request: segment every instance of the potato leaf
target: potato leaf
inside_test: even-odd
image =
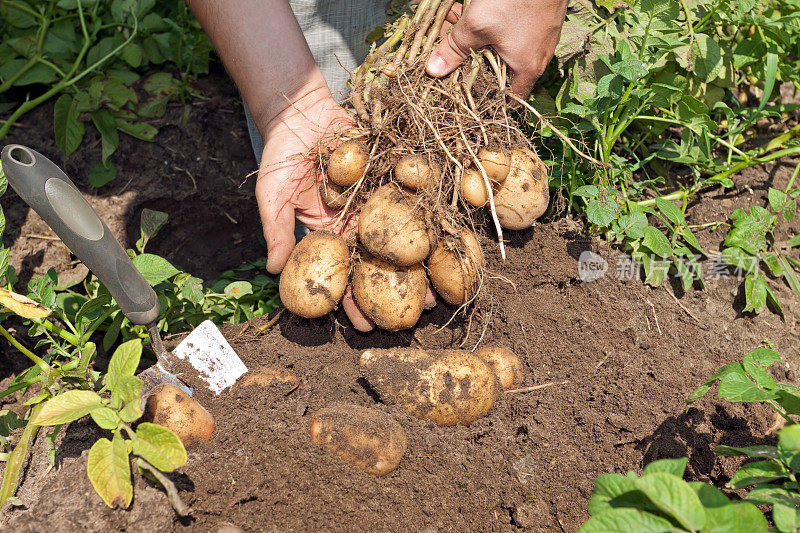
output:
[[[129,455],[125,441],[117,432],[111,441],[105,438],[99,439],[90,450],[87,463],[87,474],[93,486],[108,507],[125,509],[130,505],[133,495],[133,488],[131,482],[130,473]]]
[[[160,470],[169,472],[186,464],[187,456],[185,449],[180,439],[172,431],[159,425],[146,422],[142,422],[137,428],[136,432],[137,438],[133,440],[133,453],[141,457]]]
[[[58,425],[68,423],[78,419],[88,414],[96,408],[101,406],[101,399],[99,395],[93,391],[79,390],[70,390],[52,398],[45,404],[33,423],[42,426]]]
[[[52,310],[24,296],[5,289],[0,289],[0,304],[4,309],[24,318],[33,319],[39,319],[44,318],[50,315]]]

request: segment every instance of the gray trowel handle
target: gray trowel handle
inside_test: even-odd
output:
[[[160,310],[157,297],[153,289],[134,266],[126,253],[105,224],[63,171],[43,155],[25,146],[12,144],[4,147],[0,159],[9,183],[28,205],[35,210],[68,247],[100,280],[107,288],[125,315],[135,324],[146,325],[156,321]]]

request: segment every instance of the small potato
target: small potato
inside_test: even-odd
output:
[[[466,229],[462,229],[460,240],[445,241],[439,244],[427,261],[429,274],[432,285],[440,296],[452,305],[461,305],[472,299],[477,292],[481,284],[484,261],[483,253],[475,234]]]
[[[406,155],[399,160],[395,167],[394,173],[396,178],[400,183],[409,188],[416,191],[435,187],[441,181],[442,175],[442,171],[440,165],[433,159],[420,155]]]
[[[388,184],[377,188],[361,209],[358,225],[358,235],[361,242],[368,251],[395,265],[408,266],[420,263],[429,255],[431,247],[429,236],[422,211],[406,193],[398,185]]]
[[[347,404],[337,404],[318,410],[312,417],[310,428],[311,439],[315,443],[323,446],[327,451],[364,470],[377,476],[382,476],[394,470],[402,459],[407,447],[407,439],[404,431],[397,421],[383,411]]]
[[[321,180],[319,183],[319,189],[322,200],[328,206],[333,209],[343,209],[347,203],[348,195],[344,193],[345,189],[329,181]]]
[[[485,183],[483,178],[478,170],[473,168],[467,168],[462,176],[461,189],[462,197],[471,205],[475,207],[483,207],[488,201],[488,195]]]
[[[369,159],[368,153],[362,144],[356,141],[352,140],[343,143],[334,150],[329,159],[327,167],[327,173],[328,177],[333,183],[342,187],[349,187],[357,182],[361,177],[365,169]]]
[[[517,355],[506,347],[482,347],[475,352],[476,355],[487,362],[492,368],[498,377],[501,384],[505,390],[516,388],[521,385],[523,378],[523,366],[521,361]]]
[[[236,386],[251,386],[256,385],[262,387],[268,387],[274,385],[285,385],[293,390],[299,386],[300,382],[297,376],[285,369],[278,369],[270,367],[263,367],[255,371],[248,372],[237,382]]]
[[[281,301],[291,312],[306,318],[314,318],[323,316],[336,308],[344,293],[350,270],[350,255],[347,245],[342,237],[326,231],[314,231],[299,242],[291,253],[280,277],[279,290]]]
[[[435,352],[408,348],[366,350],[360,357],[359,365],[365,378],[384,401],[398,405],[412,415],[435,423],[441,426],[468,425],[475,420],[486,415],[496,400],[501,387],[495,374],[488,363],[471,353],[463,350],[447,350]]]
[[[216,425],[213,416],[193,398],[180,388],[170,383],[165,383],[154,388],[147,397],[144,411],[143,420],[164,426],[174,432],[185,445],[200,441],[209,441]]]
[[[353,295],[360,310],[380,328],[389,331],[396,331],[414,326],[421,315],[427,290],[427,282],[424,268],[419,264],[408,267],[395,266],[379,258],[365,253],[355,265],[352,278]]]
[[[510,156],[508,152],[502,149],[494,149],[484,147],[479,150],[477,156],[486,173],[488,178],[493,182],[501,184],[505,181],[511,169]]]
[[[535,153],[526,149],[512,149],[511,154],[511,171],[503,184],[497,191],[494,196],[496,211],[500,224],[504,228],[516,230],[528,228],[546,211],[549,201],[549,188],[547,172],[545,166]]]

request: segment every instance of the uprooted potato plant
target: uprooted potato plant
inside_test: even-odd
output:
[[[373,49],[363,64],[352,75],[352,90],[349,103],[355,111],[357,126],[320,143],[310,153],[320,173],[319,185],[322,202],[339,211],[338,224],[358,217],[357,235],[348,246],[331,232],[297,246],[281,280],[281,299],[290,311],[308,318],[325,315],[336,307],[350,281],[357,306],[380,328],[393,331],[415,326],[423,309],[429,279],[437,293],[450,304],[465,308],[480,294],[485,271],[484,248],[491,246],[505,258],[503,231],[530,228],[549,206],[548,170],[517,122],[520,112],[530,112],[546,122],[531,106],[508,90],[509,70],[490,48],[475,51],[462,66],[444,78],[434,79],[425,74],[425,63],[439,35],[452,0],[423,0],[414,11],[391,24],[388,40]]]

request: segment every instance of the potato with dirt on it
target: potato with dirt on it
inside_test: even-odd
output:
[[[488,200],[488,191],[484,179],[478,170],[473,168],[466,168],[462,176],[461,185],[461,194],[466,202],[475,207],[481,207],[487,204]]]
[[[511,160],[509,152],[504,149],[497,147],[492,148],[484,147],[478,151],[477,157],[492,184],[501,184],[506,180],[511,168]]]
[[[350,253],[347,245],[341,236],[325,231],[314,231],[299,242],[292,251],[281,274],[279,282],[279,292],[282,304],[293,313],[306,318],[315,318],[323,316],[335,309],[343,296],[350,271]]]
[[[363,352],[358,362],[364,376],[383,401],[398,405],[412,415],[435,423],[441,426],[467,425],[486,415],[494,403],[501,389],[498,379],[489,364],[472,353],[462,350],[429,351],[407,348],[374,349]]]
[[[517,230],[528,228],[546,211],[549,201],[549,187],[547,171],[545,166],[535,152],[527,149],[512,149],[511,154],[511,169],[505,181],[494,195],[494,200],[497,216],[501,226],[508,229]]]
[[[330,208],[339,210],[344,208],[347,202],[348,196],[345,192],[345,187],[338,186],[329,180],[321,180],[319,183],[319,187],[320,195],[324,203]]]
[[[442,171],[440,166],[435,159],[418,154],[413,154],[401,157],[396,164],[394,171],[395,178],[404,186],[416,191],[432,188],[438,185],[442,177]]]
[[[257,370],[246,373],[236,384],[237,387],[247,387],[256,385],[261,387],[280,386],[284,386],[289,387],[293,390],[299,386],[300,381],[295,374],[285,369],[278,369],[270,367],[262,367]]]
[[[347,404],[336,404],[330,407],[322,408],[313,415],[310,426],[310,434],[313,442],[322,446],[329,452],[362,469],[377,476],[386,475],[397,467],[407,449],[407,439],[401,426],[389,415],[376,409]]]
[[[376,189],[360,210],[358,225],[358,236],[360,241],[369,252],[394,265],[407,266],[418,264],[429,255],[431,247],[429,235],[422,211],[416,204],[414,197],[404,191],[397,184],[387,184]]]
[[[349,140],[338,146],[331,154],[327,166],[327,174],[329,179],[335,184],[342,187],[349,187],[356,183],[361,177],[366,169],[369,159],[368,153],[362,144],[354,140]]]
[[[216,425],[213,416],[196,400],[179,387],[170,383],[164,383],[154,388],[147,396],[144,411],[143,420],[163,426],[174,432],[185,445],[200,441],[209,441]]]
[[[352,278],[353,295],[358,308],[380,328],[389,331],[396,331],[414,326],[419,319],[423,310],[427,291],[427,281],[424,269],[421,264],[405,267],[393,265],[364,252],[355,265]]]
[[[484,259],[480,244],[473,232],[463,228],[459,239],[449,239],[441,241],[427,261],[428,271],[432,285],[439,295],[449,303],[453,305],[461,305],[469,301],[476,295],[481,283],[483,273]]]
[[[507,348],[499,346],[487,346],[482,347],[475,351],[475,355],[486,361],[492,368],[504,389],[509,390],[518,387],[522,384],[523,376],[523,366],[521,361],[515,353]]]

